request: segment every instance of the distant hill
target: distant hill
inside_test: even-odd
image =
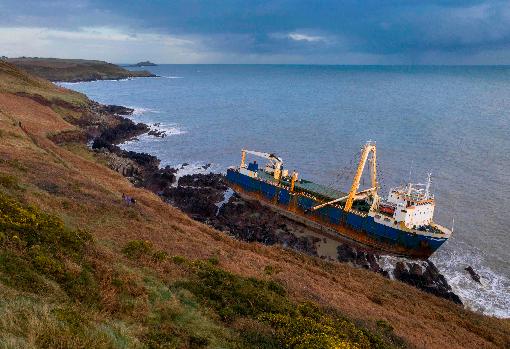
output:
[[[137,67],[152,66],[156,66],[158,65],[154,63],[149,61],[143,61],[132,65],[128,65],[128,66],[133,67]]]
[[[7,61],[28,72],[51,81],[77,82],[82,81],[107,80],[116,80],[134,77],[154,77],[155,75],[147,71],[131,71],[107,62],[95,60],[69,59],[47,58],[31,58],[23,57],[21,58],[8,58]]]

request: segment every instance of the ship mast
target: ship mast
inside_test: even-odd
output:
[[[374,201],[376,200],[377,194],[377,179],[376,156],[376,147],[375,142],[368,141],[363,147],[360,159],[354,179],[352,183],[346,203],[344,207],[344,212],[349,212],[351,209],[357,193],[362,175],[367,161],[370,154],[372,154],[370,163],[371,169],[371,183],[373,190]]]

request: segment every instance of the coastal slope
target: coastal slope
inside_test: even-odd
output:
[[[71,59],[45,58],[30,58],[25,57],[21,58],[10,58],[5,60],[28,72],[51,81],[73,82],[101,80],[116,80],[137,77],[154,77],[155,75],[147,71],[133,71],[125,69],[113,64],[102,61],[93,60]]]
[[[190,218],[149,191],[135,187],[122,175],[108,168],[100,154],[90,151],[85,142],[98,130],[122,123],[110,111],[115,109],[100,106],[81,94],[61,88],[18,69],[9,63],[0,62],[0,292],[0,344],[9,347],[97,347],[267,348],[290,347],[325,348],[413,347],[444,348],[505,348],[510,344],[510,321],[477,314],[451,302],[420,291],[415,288],[345,264],[328,262],[280,247],[239,241]],[[126,202],[125,196],[133,197],[137,203]]]

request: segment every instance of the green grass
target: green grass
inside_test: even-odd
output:
[[[0,347],[51,348],[55,347],[76,348],[92,347],[97,348],[289,348],[383,348],[404,347],[403,342],[395,336],[390,325],[381,320],[370,330],[364,325],[355,322],[330,309],[324,309],[313,303],[292,301],[284,286],[275,281],[239,276],[223,270],[218,257],[212,257],[207,260],[190,261],[178,255],[168,259],[166,253],[155,249],[151,242],[143,240],[129,241],[122,250],[127,259],[127,264],[119,260],[114,264],[93,257],[98,255],[96,244],[87,232],[67,228],[60,218],[46,213],[32,206],[25,205],[0,191],[0,290],[4,295],[0,300]],[[166,268],[179,268],[183,276],[170,280],[161,280],[148,266],[152,263],[165,263]]]
[[[83,94],[69,90],[58,88],[50,82],[42,79],[37,78],[23,71],[21,71],[12,65],[3,61],[0,61],[0,92],[4,92],[16,94],[25,94],[31,96],[37,97],[56,104],[63,103],[74,106],[87,106],[90,102],[87,97]]]
[[[237,276],[221,269],[208,261],[198,261],[187,264],[194,275],[190,280],[174,284],[176,288],[185,288],[195,295],[200,302],[214,311],[225,324],[233,324],[236,320],[248,318],[259,323],[257,326],[251,325],[240,330],[241,338],[244,334],[246,342],[257,342],[258,347],[313,348],[382,348],[405,347],[404,343],[387,327],[380,331],[371,331],[361,325],[357,324],[331,309],[324,309],[313,303],[297,303],[291,300],[287,295],[284,287],[277,282]],[[264,336],[264,331],[253,331],[253,327],[268,325],[270,329]]]

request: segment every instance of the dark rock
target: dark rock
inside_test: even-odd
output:
[[[431,261],[426,261],[424,266],[417,263],[413,263],[398,261],[393,272],[396,279],[409,284],[429,293],[452,301],[458,304],[462,304],[462,302],[458,296],[450,290],[451,288],[444,277]]]
[[[472,279],[476,282],[481,283],[480,281],[480,277],[478,273],[470,266],[469,266],[464,269],[470,274],[470,275]]]
[[[169,202],[183,211],[187,213],[197,220],[204,222],[216,215],[218,208],[215,203],[223,200],[223,193],[213,188],[206,188],[208,187],[198,188],[178,186],[176,187],[166,188],[161,195]]]
[[[278,244],[304,252],[311,255],[317,256],[316,245],[321,239],[310,236],[298,236],[292,232],[302,226],[278,214],[256,201],[246,201],[235,194],[230,199],[228,203],[222,206],[212,223],[215,228],[228,232],[241,240],[252,242],[260,242],[269,245]]]
[[[131,115],[134,111],[134,109],[122,106],[114,105],[104,105],[103,107],[103,111],[107,113],[115,114],[120,115]]]
[[[210,174],[200,174],[186,175],[179,178],[178,186],[209,187],[219,190],[226,191],[228,187],[224,180],[224,176],[220,174],[208,173]]]
[[[163,138],[167,136],[165,131],[161,130],[150,130],[148,133],[148,135],[155,136],[153,137]]]
[[[341,262],[351,262],[356,260],[357,256],[357,252],[355,248],[351,246],[346,244],[342,244],[337,247],[338,256],[338,260]]]
[[[117,118],[118,122],[115,126],[108,128],[102,132],[99,138],[101,140],[112,144],[116,144],[122,142],[146,132],[150,131],[149,127],[145,124],[141,123],[136,124],[132,120],[122,117],[118,116]]]
[[[176,175],[177,170],[168,166],[163,169],[159,169],[149,174],[145,179],[143,185],[146,188],[156,193],[161,194],[163,193],[165,189],[169,188],[176,180]]]
[[[361,250],[360,248],[356,248],[348,244],[342,244],[337,247],[337,259],[341,262],[345,262],[350,263],[355,266],[366,269],[383,274],[387,274],[380,266],[378,262],[379,256],[367,251]]]

